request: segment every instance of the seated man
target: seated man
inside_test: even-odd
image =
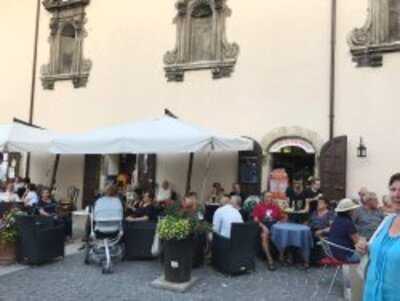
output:
[[[271,271],[277,270],[276,269],[271,253],[270,246],[270,231],[273,225],[277,222],[283,219],[283,215],[280,207],[273,202],[272,193],[270,192],[265,192],[264,195],[263,201],[256,205],[253,211],[253,215],[254,221],[258,224],[261,229],[261,233],[260,237],[263,250],[267,258],[268,269]]]
[[[231,227],[232,223],[242,223],[243,221],[242,217],[239,211],[240,206],[239,201],[241,199],[237,198],[230,197],[226,194],[221,200],[224,205],[216,210],[213,219],[213,231],[218,234],[226,238],[230,239],[231,233]]]
[[[385,216],[382,210],[378,208],[378,199],[376,194],[372,192],[369,192],[364,195],[364,201],[361,207],[355,210],[353,219],[357,229],[360,235],[368,240],[372,237],[373,234],[376,230],[385,217]]]
[[[289,200],[289,206],[293,212],[290,217],[289,220],[294,223],[304,224],[308,221],[309,217],[309,209],[310,211],[309,202],[305,200],[307,200],[307,196],[303,188],[303,184],[302,180],[298,179],[293,181],[293,187],[289,187],[286,191],[286,195]]]

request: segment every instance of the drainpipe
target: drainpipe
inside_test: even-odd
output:
[[[335,110],[335,91],[336,63],[335,65],[336,59],[336,29],[337,7],[337,0],[331,0],[331,27],[330,60],[330,75],[329,98],[329,137],[331,141],[334,137],[334,132]]]
[[[33,54],[32,75],[31,82],[30,101],[29,110],[29,124],[33,124],[34,110],[34,106],[36,86],[36,81],[37,61],[38,43],[40,15],[40,0],[37,0],[36,14],[35,29],[34,41]],[[25,174],[26,177],[29,177],[30,171],[30,163],[31,155],[29,152],[27,155]]]

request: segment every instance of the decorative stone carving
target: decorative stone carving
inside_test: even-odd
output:
[[[226,0],[179,0],[176,4],[177,14],[174,20],[177,28],[176,43],[176,47],[171,51],[166,52],[164,56],[165,72],[168,81],[183,81],[185,71],[207,69],[211,70],[214,79],[218,79],[224,77],[229,77],[233,71],[239,54],[239,46],[235,43],[228,43],[226,36],[226,18],[231,15],[231,11],[226,4]]]
[[[348,43],[350,47],[354,62],[361,67],[365,66],[374,67],[378,67],[382,66],[383,54],[387,53],[400,51],[400,23],[399,19],[400,9],[400,0],[369,0],[369,5],[367,19],[363,27],[353,29],[348,37]]]
[[[88,33],[85,31],[86,17],[85,8],[90,2],[90,0],[44,0],[43,5],[52,15],[50,22],[50,34],[49,38],[50,48],[50,59],[49,63],[41,67],[41,75],[42,85],[44,89],[54,89],[55,81],[70,80],[75,88],[86,87],[92,65],[91,61],[83,57],[83,42]]]

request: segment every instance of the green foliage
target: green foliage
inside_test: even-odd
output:
[[[198,212],[191,214],[182,210],[180,205],[178,202],[177,204],[167,207],[166,212],[166,217],[161,220],[158,224],[157,229],[160,239],[165,240],[169,240],[174,239],[181,240],[193,235],[205,233],[211,231],[211,225],[204,221],[199,219],[199,215]]]
[[[11,210],[5,213],[0,221],[0,244],[16,243],[15,242],[18,237],[18,232],[16,224],[16,216],[22,213],[19,210],[15,209],[11,209]]]
[[[181,240],[186,238],[190,236],[191,232],[191,225],[189,219],[177,217],[172,215],[168,215],[158,223],[157,230],[161,239],[166,240],[170,240],[174,239]]]

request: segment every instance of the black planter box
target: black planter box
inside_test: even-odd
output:
[[[192,264],[193,254],[193,239],[191,238],[181,240],[168,240],[163,242],[164,252],[164,270],[165,280],[169,282],[178,283],[182,283],[190,281],[191,277]]]
[[[127,222],[125,225],[124,238],[125,236],[125,259],[129,260],[146,259],[153,259],[155,258],[151,252],[153,242],[156,231],[157,224],[153,222]]]

